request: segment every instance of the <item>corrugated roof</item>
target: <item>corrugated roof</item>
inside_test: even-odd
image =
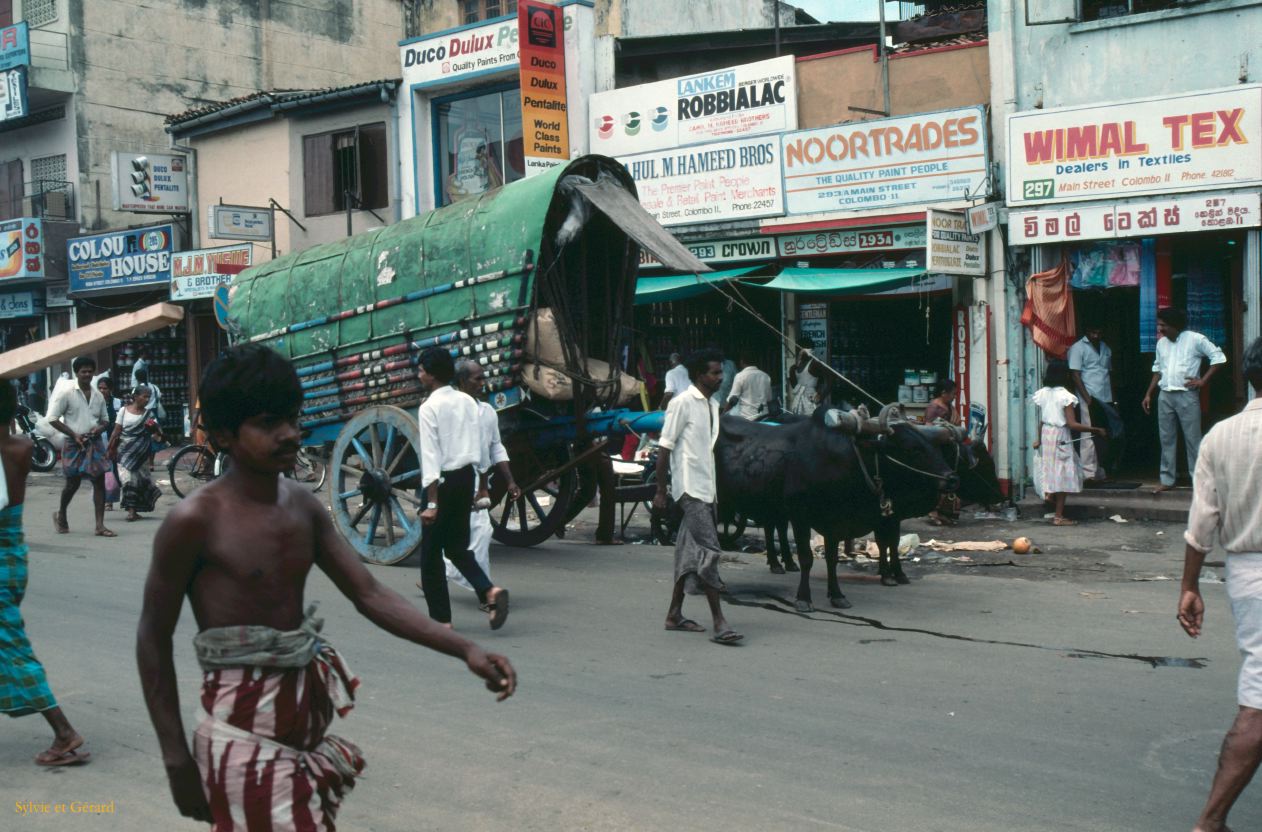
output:
[[[168,125],[176,125],[214,114],[231,108],[254,103],[259,107],[301,102],[308,99],[316,99],[332,94],[357,91],[361,89],[374,88],[387,84],[399,85],[400,79],[381,79],[338,87],[329,87],[317,89],[277,89],[257,92],[223,101],[206,104],[167,116],[164,122]]]

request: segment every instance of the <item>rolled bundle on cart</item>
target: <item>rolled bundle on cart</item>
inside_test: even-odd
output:
[[[301,417],[308,444],[332,444],[330,498],[337,527],[367,561],[394,564],[418,548],[422,530],[416,515],[420,470],[415,410],[423,396],[415,369],[421,351],[438,344],[484,365],[491,404],[500,412],[501,431],[524,495],[492,510],[496,539],[514,545],[534,545],[550,537],[570,516],[579,478],[575,470],[604,447],[598,436],[624,433],[634,419],[637,432],[655,425],[652,415],[618,410],[638,389],[617,363],[631,314],[641,247],[678,271],[710,271],[639,206],[633,181],[619,162],[602,156],[586,156],[532,177],[390,226],[274,260],[238,274],[230,290],[228,321],[234,342],[263,342],[295,361],[305,392]]]

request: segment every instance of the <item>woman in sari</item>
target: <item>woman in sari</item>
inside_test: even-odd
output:
[[[152,511],[160,491],[149,476],[153,439],[161,440],[161,431],[148,410],[153,391],[143,383],[135,389],[131,402],[120,410],[108,446],[109,457],[117,461],[122,489],[121,507],[128,511],[126,519],[130,523],[139,519],[138,511]]]

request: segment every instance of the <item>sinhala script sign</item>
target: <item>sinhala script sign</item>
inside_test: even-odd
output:
[[[1017,113],[1008,118],[1009,173],[1008,204],[1032,204],[1234,187],[1262,183],[1262,84],[1132,102]]]
[[[783,136],[784,184],[788,214],[866,209],[981,196],[987,179],[988,163],[984,108],[972,107],[956,110],[852,123],[790,133]]]
[[[636,184],[642,206],[663,226],[783,215],[784,211],[777,141],[773,139],[749,139],[682,148],[621,158]]]
[[[730,138],[768,134],[797,128],[797,110],[795,60],[792,55],[710,72],[614,90],[593,95],[590,100],[589,146],[594,153],[618,156]]]
[[[184,301],[212,297],[219,286],[231,283],[235,273],[223,273],[217,269],[222,266],[245,267],[252,265],[252,243],[181,252],[172,254],[171,277],[171,300]]]

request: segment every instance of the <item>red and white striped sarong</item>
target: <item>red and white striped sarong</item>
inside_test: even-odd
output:
[[[314,832],[335,829],[334,818],[341,801],[365,765],[358,747],[345,740],[325,733],[335,714],[342,717],[353,708],[353,695],[359,681],[331,646],[316,639],[307,652],[315,653],[304,666],[213,666],[203,658],[204,675],[199,723],[194,733],[194,752],[212,812],[214,831]],[[295,656],[278,657],[278,663],[290,663]]]

